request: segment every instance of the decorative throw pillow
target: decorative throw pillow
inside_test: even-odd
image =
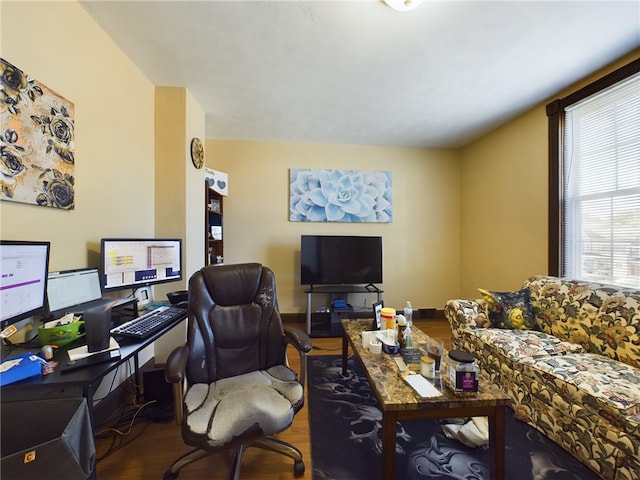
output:
[[[528,289],[523,289],[516,292],[496,292],[480,289],[479,290],[482,296],[487,303],[489,318],[492,326],[496,328],[510,329],[539,330],[530,302],[530,295]]]

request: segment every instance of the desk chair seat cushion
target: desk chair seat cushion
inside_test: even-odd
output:
[[[269,435],[283,431],[292,424],[295,412],[303,405],[303,388],[296,378],[296,374],[287,367],[280,365],[266,370],[256,371],[232,377],[224,378],[210,384],[200,383],[191,386],[185,397],[186,419],[186,427],[194,437],[207,437],[207,444],[214,448],[228,444],[237,438],[246,438]]]

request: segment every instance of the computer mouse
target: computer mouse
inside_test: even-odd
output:
[[[54,350],[54,346],[52,345],[43,345],[40,352],[42,357],[46,360],[51,360],[53,357]]]

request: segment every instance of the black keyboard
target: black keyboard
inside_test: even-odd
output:
[[[178,320],[186,317],[187,311],[181,308],[169,306],[161,306],[152,311],[116,327],[110,330],[112,335],[127,337],[142,340],[147,338],[164,327]]]

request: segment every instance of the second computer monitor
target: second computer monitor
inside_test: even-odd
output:
[[[101,259],[102,269],[101,273],[102,287],[104,291],[130,288],[137,288],[155,284],[182,280],[182,239],[120,239],[110,238],[101,240]]]

